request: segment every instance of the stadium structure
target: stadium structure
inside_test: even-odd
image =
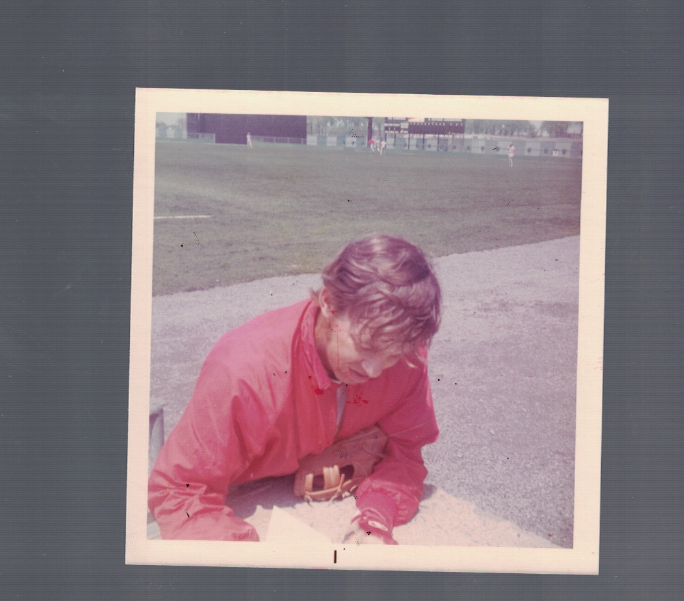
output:
[[[582,158],[583,143],[581,138],[535,138],[488,135],[465,135],[465,120],[396,118],[385,118],[380,120],[379,130],[380,138],[385,141],[387,151],[407,151],[450,152],[483,155],[497,155],[506,156],[510,142],[514,144],[517,157]],[[157,139],[178,139],[211,143],[246,144],[248,132],[254,142],[275,143],[354,149],[366,149],[374,130],[373,124],[374,118],[368,118],[368,131],[366,136],[359,132],[351,132],[344,135],[307,134],[307,117],[299,115],[274,115],[187,113],[186,130],[182,132],[163,129],[157,129]]]
[[[255,141],[272,142],[280,142],[292,144],[306,144],[307,116],[281,115],[218,114],[206,113],[187,113],[187,139],[194,139],[212,141],[216,143],[239,144],[246,144],[247,134]]]
[[[465,120],[394,118],[385,118],[380,133],[381,139],[385,140],[387,151],[407,151],[450,152],[483,155],[497,155],[506,157],[510,143],[514,144],[517,157],[581,158],[583,147],[582,138],[530,138],[519,136],[491,135],[465,135]],[[365,147],[365,141],[349,136],[329,136],[308,134],[307,139],[307,146],[318,146]],[[373,122],[369,117],[369,138]]]

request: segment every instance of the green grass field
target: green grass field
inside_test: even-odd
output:
[[[436,256],[525,244],[580,234],[581,162],[572,160],[520,158],[509,169],[507,157],[472,156],[441,153],[388,153],[381,157],[369,152],[346,149],[268,145],[256,145],[252,151],[245,146],[162,142],[156,144],[155,216],[210,215],[202,219],[154,219],[154,295],[222,286],[274,276],[318,272],[347,242],[375,231],[404,236]]]

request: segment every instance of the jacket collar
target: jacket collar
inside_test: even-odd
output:
[[[321,391],[323,391],[334,385],[327,373],[317,352],[315,338],[315,328],[316,318],[320,309],[313,301],[309,301],[305,309],[302,321],[301,332],[301,337],[303,349],[312,370],[312,374],[314,381],[314,387]]]

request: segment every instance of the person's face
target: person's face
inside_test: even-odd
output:
[[[331,308],[326,301],[325,290],[322,296],[321,308],[316,323],[316,347],[322,362],[331,377],[346,384],[361,384],[370,379],[378,377],[382,372],[396,364],[403,356],[399,347],[392,348],[379,352],[369,350],[359,347],[352,336],[354,325],[346,314],[338,315]]]

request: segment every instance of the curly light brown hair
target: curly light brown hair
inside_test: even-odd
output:
[[[347,314],[354,325],[354,342],[362,348],[374,351],[381,351],[398,346],[403,354],[411,354],[421,361],[419,350],[429,345],[440,324],[441,318],[441,290],[431,261],[419,247],[400,237],[376,234],[348,244],[322,272],[323,285],[329,292],[334,309],[341,314]],[[320,291],[312,291],[313,300],[319,303]]]

